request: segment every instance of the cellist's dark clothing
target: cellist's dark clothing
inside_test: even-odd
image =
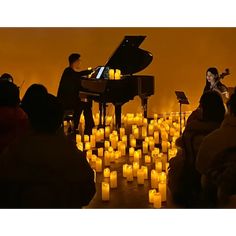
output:
[[[87,70],[78,72],[74,71],[71,67],[67,67],[64,71],[61,78],[58,90],[57,96],[60,100],[61,101],[63,106],[64,112],[67,110],[72,110],[74,113],[74,129],[77,129],[78,127],[79,122],[81,113],[84,111],[85,121],[85,129],[84,133],[87,134],[91,134],[92,132],[92,128],[94,127],[94,123],[92,113],[92,99],[87,102],[82,102],[79,96],[79,92],[81,91],[81,76],[83,76],[91,73],[91,70]]]

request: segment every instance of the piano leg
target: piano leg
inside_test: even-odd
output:
[[[103,109],[103,103],[99,102],[99,114],[100,112],[99,117],[99,123],[98,128],[102,128],[103,127],[102,123]]]
[[[147,119],[147,104],[148,98],[146,97],[141,97],[142,105],[145,119],[146,117]]]
[[[105,102],[102,104],[103,108],[103,125],[104,131],[105,133],[106,119],[106,103]]]
[[[119,129],[121,126],[121,108],[122,104],[118,104],[118,106],[116,103],[115,108],[115,114],[116,124],[115,125],[117,130],[119,130]]]

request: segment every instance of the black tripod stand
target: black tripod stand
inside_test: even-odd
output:
[[[177,97],[177,99],[180,105],[180,137],[182,134],[182,104],[189,104],[189,102],[187,98],[184,93],[185,92],[179,91],[175,91],[175,93]]]

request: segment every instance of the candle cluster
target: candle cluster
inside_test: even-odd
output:
[[[136,181],[138,185],[144,185],[146,181],[150,187],[149,194],[149,202],[155,208],[161,208],[162,203],[166,201],[166,182],[168,175],[168,161],[177,154],[177,149],[175,145],[176,140],[179,136],[180,132],[179,119],[178,113],[169,115],[165,114],[160,118],[156,113],[153,118],[149,121],[140,114],[133,114],[129,113],[126,115],[122,115],[122,127],[118,130],[114,130],[114,117],[106,117],[106,125],[105,129],[101,128],[94,128],[91,136],[83,135],[83,143],[81,135],[76,135],[76,139],[77,147],[81,150],[86,150],[86,157],[91,166],[98,174],[102,173],[104,179],[101,184],[102,193],[101,197],[103,201],[110,201],[110,190],[118,187],[117,171],[112,169],[112,164],[118,161],[123,163],[123,171],[122,176],[129,182]],[[95,148],[98,141],[103,143],[103,147]],[[99,119],[99,114],[95,114],[94,119]]]

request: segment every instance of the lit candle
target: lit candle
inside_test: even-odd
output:
[[[139,162],[139,160],[140,156],[138,155],[140,155],[138,151],[134,151],[134,162]]]
[[[103,172],[103,174],[105,178],[109,178],[110,176],[110,169],[109,168],[105,168]]]
[[[166,201],[166,183],[160,182],[158,186],[159,191],[161,195],[161,199],[162,201]]]
[[[76,143],[82,142],[81,141],[81,135],[77,134],[76,135]]]
[[[135,148],[131,147],[129,149],[129,154],[130,158],[132,156],[134,156],[134,149]]]
[[[142,137],[145,138],[147,135],[147,126],[142,126],[142,131],[141,129],[142,133]]]
[[[156,131],[154,133],[154,142],[155,144],[159,144],[159,133],[160,132]]]
[[[132,165],[128,165],[126,169],[126,173],[127,181],[133,181],[133,170]]]
[[[109,183],[105,182],[102,182],[102,200],[105,201],[109,201],[110,197],[110,188]]]
[[[164,133],[163,131],[161,135],[162,141],[167,141],[168,139],[168,134],[165,130]]]
[[[153,124],[149,124],[148,127],[148,135],[151,136],[153,135],[154,129],[154,128]]]
[[[107,151],[105,151],[104,158],[104,165],[106,166],[110,166],[110,153]]]
[[[84,142],[89,142],[89,135],[84,135]]]
[[[132,147],[136,147],[136,139],[134,138],[133,137],[130,141],[130,146]]]
[[[155,143],[154,140],[149,140],[149,150],[152,151],[153,151],[155,147]]]
[[[133,132],[134,138],[138,139],[139,137],[139,130],[140,129],[137,128],[133,129]]]
[[[97,172],[101,172],[102,170],[102,159],[100,158],[96,158],[96,170]]]
[[[142,171],[143,169],[144,175],[144,179],[148,179],[148,170],[147,166],[141,166]]]
[[[146,164],[150,164],[151,162],[151,157],[149,155],[145,155],[145,162]]]
[[[85,145],[85,150],[87,150],[91,149],[91,145],[90,142],[86,142]]]
[[[109,69],[109,79],[111,80],[115,79],[114,76],[115,72],[114,74],[114,69]]]
[[[153,204],[154,208],[161,208],[161,195],[159,191],[158,193],[154,193],[153,196],[153,203],[154,205]]]
[[[120,137],[123,137],[125,134],[125,128],[120,128]]]
[[[113,188],[117,188],[117,171],[112,171],[110,174],[110,187]]]
[[[169,132],[171,137],[173,137],[176,131],[175,128],[171,127]]]
[[[98,157],[102,157],[103,155],[103,148],[102,147],[97,149],[98,153]]]
[[[110,147],[110,141],[105,140],[107,141],[104,142],[104,146],[106,150]]]
[[[159,178],[160,182],[165,183],[166,183],[166,173],[165,172],[161,172],[159,176]]]
[[[149,190],[149,203],[153,203],[153,199],[155,192],[156,194],[156,189],[153,189]]]
[[[154,188],[158,188],[158,184],[159,180],[158,178],[158,174],[156,170],[152,170],[151,173],[151,187]]]
[[[127,135],[123,135],[121,139],[123,143],[127,146]]]
[[[122,156],[125,156],[126,154],[126,145],[123,143],[121,143],[120,146],[120,151]]]
[[[133,176],[136,177],[137,177],[137,172],[139,168],[139,163],[137,162],[133,162]]]
[[[90,135],[90,139],[91,147],[94,148],[96,147],[96,140],[95,135]]]
[[[167,141],[162,141],[161,145],[162,147],[162,152],[166,152],[165,153],[167,152],[167,148],[168,146]]]
[[[109,137],[110,133],[110,127],[108,126],[106,127],[105,128],[105,136],[106,138]]]
[[[125,177],[126,179],[127,175],[127,170],[128,164],[124,164],[123,167],[123,177]]]
[[[162,171],[162,162],[157,160],[155,162],[155,168],[158,173],[161,173]]]
[[[144,155],[145,154],[149,153],[148,152],[148,143],[144,141],[143,140],[142,146]]]
[[[144,184],[144,178],[145,180],[144,176],[145,178],[144,174],[145,176],[144,171],[143,169],[138,169],[137,172],[137,183],[140,184]]]

